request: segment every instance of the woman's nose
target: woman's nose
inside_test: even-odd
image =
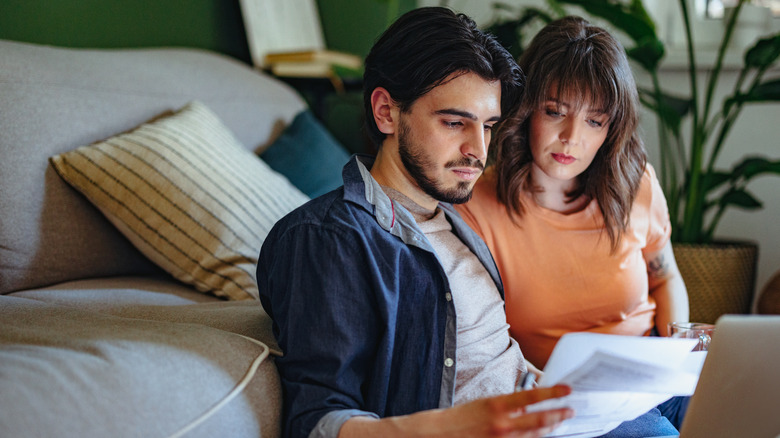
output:
[[[566,120],[562,129],[559,135],[559,138],[562,143],[569,144],[577,144],[579,136],[579,127],[575,120],[572,118]]]

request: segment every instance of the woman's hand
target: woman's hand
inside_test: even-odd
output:
[[[534,374],[536,382],[539,382],[544,374],[544,372],[540,370],[527,359],[525,359],[526,366],[529,373]]]

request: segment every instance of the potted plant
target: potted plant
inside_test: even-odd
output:
[[[745,313],[749,310],[753,295],[757,249],[755,244],[740,242],[724,242],[716,239],[716,229],[725,211],[732,206],[752,210],[761,208],[762,204],[747,188],[748,183],[757,176],[769,174],[780,175],[780,159],[748,155],[728,169],[716,168],[717,159],[724,148],[729,146],[729,132],[736,122],[743,106],[752,102],[780,102],[780,78],[764,80],[765,74],[780,56],[780,34],[766,36],[745,51],[743,65],[734,84],[733,91],[720,101],[715,100],[715,90],[729,44],[745,0],[740,0],[725,20],[724,31],[714,64],[708,67],[709,73],[703,88],[699,85],[698,70],[702,65],[697,63],[689,0],[678,0],[687,42],[687,71],[690,83],[690,96],[682,97],[665,92],[661,85],[660,65],[666,49],[657,35],[655,24],[640,0],[556,0],[560,4],[579,6],[590,15],[604,19],[631,38],[633,46],[626,48],[628,56],[649,73],[653,85],[648,89],[640,89],[641,102],[657,116],[660,148],[660,180],[666,196],[672,223],[672,239],[678,263],[689,291],[692,321],[712,322],[722,313]],[[515,32],[523,23],[515,20],[502,23],[504,27],[515,25]],[[720,264],[736,258],[738,265],[730,267]],[[689,123],[687,131],[683,130],[684,123]],[[744,285],[734,284],[740,279]]]

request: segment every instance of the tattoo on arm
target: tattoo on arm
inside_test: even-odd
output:
[[[668,273],[668,264],[665,259],[663,254],[659,254],[653,259],[648,261],[647,265],[648,269],[648,275],[652,278],[665,278]]]

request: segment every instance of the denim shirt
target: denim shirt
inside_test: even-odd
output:
[[[261,303],[273,320],[274,334],[284,355],[276,359],[283,390],[283,437],[336,437],[343,423],[353,416],[387,417],[452,406],[456,373],[456,317],[448,280],[431,246],[409,212],[389,198],[369,173],[373,158],[354,155],[343,169],[343,186],[300,207],[278,222],[265,240],[259,258],[257,274]],[[440,203],[454,231],[485,265],[503,298],[503,289],[496,266],[486,245],[465,223],[450,205]]]

